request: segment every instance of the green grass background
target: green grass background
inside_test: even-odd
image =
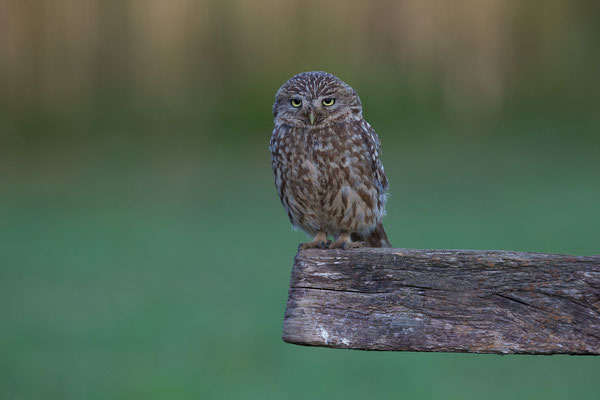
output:
[[[228,398],[261,399],[430,397],[435,398],[596,398],[600,360],[593,357],[554,356],[550,357],[361,352],[300,347],[283,343],[280,337],[291,266],[297,243],[306,237],[290,228],[273,186],[267,148],[268,130],[257,143],[231,146],[179,143],[140,152],[133,143],[99,146],[95,156],[74,151],[59,159],[45,160],[46,168],[16,169],[4,184],[2,199],[0,301],[2,324],[0,331],[0,390],[5,398]],[[392,185],[386,228],[397,247],[491,249],[598,254],[600,227],[597,142],[561,141],[551,136],[549,126],[524,140],[514,130],[533,128],[517,124],[497,130],[494,141],[456,140],[448,130],[425,138],[404,139],[389,129],[382,130],[384,161]]]

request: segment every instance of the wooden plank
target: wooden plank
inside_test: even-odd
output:
[[[367,248],[351,250],[301,250],[295,257],[283,330],[283,338],[286,342],[304,345],[369,350],[434,351],[509,354],[600,354],[600,256],[585,256],[497,251],[383,249]]]

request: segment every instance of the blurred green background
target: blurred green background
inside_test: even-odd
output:
[[[272,127],[271,105],[277,88],[292,75],[306,70],[325,70],[339,76],[360,93],[366,116],[382,138],[384,163],[391,185],[385,226],[396,247],[427,248],[500,249],[591,255],[600,253],[600,5],[590,1],[357,1],[195,1],[7,0],[0,2],[0,397],[4,399],[207,398],[227,399],[390,398],[504,399],[597,398],[600,358],[552,356],[548,357],[413,353],[376,353],[299,347],[283,343],[280,337],[293,255],[304,234],[292,231],[274,189],[267,147]]]

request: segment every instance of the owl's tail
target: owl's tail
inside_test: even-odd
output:
[[[351,236],[352,241],[363,241],[367,243],[369,247],[378,247],[389,248],[393,247],[390,242],[384,229],[382,223],[379,223],[375,229],[371,233],[367,235],[360,235],[354,232]]]

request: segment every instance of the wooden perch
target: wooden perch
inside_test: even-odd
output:
[[[367,350],[428,351],[510,354],[600,354],[600,256],[583,256],[495,251],[381,249],[368,248],[352,250],[302,250],[295,256],[283,329],[283,340],[295,344]]]

